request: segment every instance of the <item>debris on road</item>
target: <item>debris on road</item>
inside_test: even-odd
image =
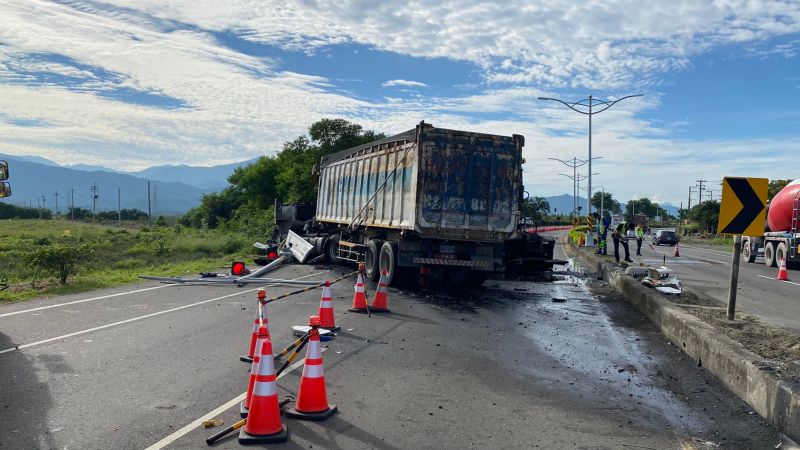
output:
[[[206,428],[212,428],[210,427],[220,426],[224,424],[224,421],[220,419],[211,419],[203,421],[202,425]]]

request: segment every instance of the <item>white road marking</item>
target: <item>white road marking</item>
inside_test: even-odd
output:
[[[243,401],[246,396],[246,391],[210,412],[204,415],[152,445],[144,450],[159,450],[164,448],[170,444],[184,436],[201,425],[204,421],[212,419]],[[279,379],[300,367],[305,363],[305,357],[289,367],[276,378]],[[322,348],[323,353],[328,348]]]
[[[84,334],[145,319],[184,309],[244,294],[258,290],[258,288],[254,288],[219,297],[214,298],[150,314],[120,321],[71,333],[56,337],[46,339],[32,343],[24,344],[2,350],[0,350],[0,354],[8,353],[17,350],[21,350],[31,347]],[[308,275],[296,278],[294,279],[302,279],[321,274],[319,273],[313,273]],[[277,284],[271,284],[267,287],[275,286]]]
[[[169,287],[175,285],[162,285],[160,286],[150,287],[146,288],[112,294],[69,302],[40,307],[24,310],[0,314],[0,318],[49,309],[87,302],[110,298],[142,292]]]
[[[789,281],[783,281],[777,280],[774,278],[762,275],[756,275],[759,277],[775,281],[779,281],[782,283],[786,283],[798,286],[800,286],[800,283],[793,282]]]
[[[690,246],[681,246],[682,249],[689,249],[695,251],[702,252],[706,252],[718,254],[724,256],[732,256],[732,252],[728,252],[710,249],[700,247]]]

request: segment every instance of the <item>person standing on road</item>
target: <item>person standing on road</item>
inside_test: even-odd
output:
[[[637,225],[635,229],[636,240],[637,246],[636,255],[638,256],[642,256],[641,251],[642,244],[644,236],[644,230],[642,226],[641,225]]]
[[[625,252],[625,262],[633,262],[630,258],[629,251],[628,238],[625,230],[629,228],[629,224],[625,221],[621,221],[616,227],[612,234],[612,237],[614,245],[614,253],[616,262],[620,263],[619,246],[622,245]],[[634,224],[630,224],[631,231]]]
[[[602,219],[599,214],[595,212],[593,216],[596,222],[596,231],[598,238],[598,245],[597,250],[594,254],[603,255],[607,254],[607,226]]]

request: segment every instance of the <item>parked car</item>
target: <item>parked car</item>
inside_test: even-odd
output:
[[[658,230],[653,237],[653,243],[657,245],[666,244],[666,245],[675,246],[678,242],[678,236],[676,232],[671,230]]]

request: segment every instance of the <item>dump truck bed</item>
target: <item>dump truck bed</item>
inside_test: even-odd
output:
[[[504,136],[438,128],[422,123],[412,130],[322,158],[320,169],[319,192],[316,209],[316,221],[346,225],[387,228],[412,231],[422,237],[501,242],[515,232],[520,215],[518,207],[522,189],[521,154],[524,138],[518,135]]]

